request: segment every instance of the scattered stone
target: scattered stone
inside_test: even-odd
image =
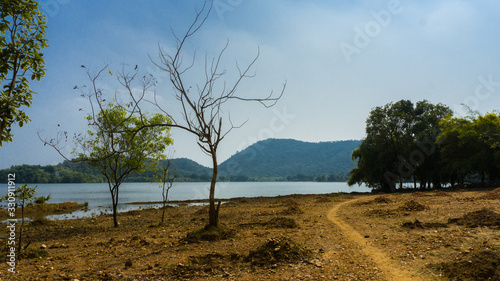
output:
[[[179,263],[176,267],[172,268],[171,273],[179,279],[187,279],[203,277],[216,276],[227,276],[232,275],[226,270],[234,260],[236,254],[228,255],[224,255],[217,253],[206,254],[208,255],[198,256],[190,256],[188,264]]]
[[[63,249],[69,248],[69,246],[65,244],[62,244],[56,243],[47,248],[52,249],[60,248]]]

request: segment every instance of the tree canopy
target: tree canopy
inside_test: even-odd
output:
[[[29,80],[39,80],[44,76],[45,72],[43,55],[41,50],[47,47],[47,41],[44,37],[46,34],[46,22],[45,17],[39,10],[39,6],[37,2],[32,0],[19,0],[15,1],[0,1],[0,83],[1,87],[0,94],[0,146],[5,142],[11,142],[13,137],[11,130],[12,125],[17,123],[21,127],[30,120],[26,113],[21,109],[23,106],[30,107],[32,103],[32,97],[35,92],[30,89]]]
[[[482,182],[487,181],[495,181],[500,179],[500,117],[498,114],[490,113],[483,116],[479,115],[465,118],[451,117],[444,119],[440,122],[442,132],[437,141],[442,157],[442,180],[454,184],[463,184],[467,181],[478,180]]]
[[[373,188],[388,191],[394,191],[398,182],[402,186],[404,181],[413,179],[415,186],[418,179],[422,187],[433,182],[439,184],[439,178],[434,168],[439,161],[439,154],[435,152],[435,142],[440,132],[438,125],[440,120],[452,114],[449,108],[441,104],[432,104],[425,100],[413,104],[410,100],[401,100],[395,103],[389,103],[382,107],[377,107],[371,111],[366,123],[366,136],[359,148],[354,151],[352,155],[353,160],[357,162],[357,167],[350,171],[351,176],[347,184],[351,185],[364,183]]]
[[[157,166],[160,159],[165,159],[164,151],[167,146],[173,143],[170,134],[170,127],[150,126],[139,131],[136,129],[149,124],[168,123],[170,119],[158,113],[151,116],[145,114],[141,116],[129,115],[125,108],[114,104],[110,104],[103,108],[95,116],[90,114],[87,118],[90,128],[86,136],[76,140],[79,146],[74,150],[78,160],[87,162],[98,169],[107,180],[112,199],[113,207],[114,226],[118,227],[117,216],[117,207],[119,196],[119,187],[132,172],[142,172],[149,166]]]

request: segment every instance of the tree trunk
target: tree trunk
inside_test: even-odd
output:
[[[18,258],[22,248],[22,235],[24,224],[24,206],[25,202],[23,197],[22,207],[21,205],[21,211],[22,221],[20,229],[19,238],[18,252]]]
[[[213,169],[213,173],[210,187],[209,202],[209,225],[207,226],[217,227],[218,225],[218,207],[216,210],[215,201],[215,191],[217,176],[218,171],[218,167],[216,155],[215,151],[212,151]]]
[[[165,192],[165,181],[163,184],[163,193],[164,191],[163,200],[163,206],[161,224],[164,224],[165,213],[166,209],[166,204],[168,201],[168,195],[169,189],[170,187],[167,188]]]
[[[118,186],[115,186],[111,188],[111,186],[110,185],[110,190],[112,198],[113,215],[113,219],[114,227],[118,227],[117,214],[118,195]]]
[[[162,213],[161,224],[164,224],[165,213],[166,203],[164,200],[163,204]]]
[[[114,227],[118,227],[117,214],[117,204],[115,203],[113,203],[113,217]]]

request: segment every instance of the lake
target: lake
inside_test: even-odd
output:
[[[338,192],[368,192],[372,190],[362,185],[350,187],[344,182],[222,182],[217,184],[215,198],[226,199],[240,197],[274,196],[296,194],[324,194]],[[107,183],[84,183],[80,184],[37,184],[36,196],[51,196],[49,203],[74,202],[81,203],[88,202],[90,212],[78,211],[68,215],[49,216],[50,219],[64,219],[90,216],[111,212],[111,197]],[[120,186],[119,195],[119,212],[150,207],[155,207],[159,204],[149,204],[145,203],[162,201],[161,189],[158,183],[124,183]],[[179,200],[208,199],[210,182],[180,182],[173,185],[169,192],[169,200]],[[144,204],[129,204],[139,202]],[[30,183],[31,187],[36,185]]]

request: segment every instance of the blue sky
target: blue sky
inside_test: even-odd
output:
[[[242,128],[232,131],[221,144],[219,158],[221,162],[256,141],[268,138],[290,138],[313,142],[363,138],[366,118],[372,108],[402,99],[410,99],[415,102],[424,99],[436,103],[441,102],[455,109],[458,115],[463,114],[462,102],[483,113],[499,109],[500,79],[500,38],[498,34],[500,4],[496,1],[311,1],[214,0],[214,8],[206,24],[186,45],[186,57],[196,50],[199,59],[192,72],[184,77],[191,86],[202,82],[197,74],[203,65],[203,57],[216,55],[228,40],[230,42],[222,64],[228,70],[227,81],[231,83],[237,60],[240,66],[250,62],[260,48],[260,56],[253,69],[256,76],[245,81],[238,89],[240,96],[266,96],[272,90],[279,91],[283,81],[287,82],[285,94],[274,108],[266,109],[258,104],[232,103],[226,109],[235,123],[247,122]],[[119,69],[122,65],[139,66],[140,70],[155,75],[159,81],[157,92],[162,97],[166,111],[179,117],[180,109],[174,98],[167,77],[149,60],[158,54],[158,45],[170,51],[175,43],[169,27],[181,34],[194,19],[194,8],[203,6],[203,0],[175,1],[106,1],[48,0],[41,2],[48,21],[49,48],[45,49],[46,77],[31,86],[38,92],[28,113],[33,121],[21,128],[14,127],[14,142],[0,148],[0,168],[23,164],[55,164],[64,160],[53,149],[42,145],[36,133],[48,138],[53,137],[60,129],[76,132],[84,131],[85,102],[72,87],[88,84],[82,64],[96,70],[108,63],[111,69]],[[210,167],[210,158],[200,151],[192,135],[173,129],[175,157],[188,157]],[[69,143],[63,151],[69,152],[72,147]]]

